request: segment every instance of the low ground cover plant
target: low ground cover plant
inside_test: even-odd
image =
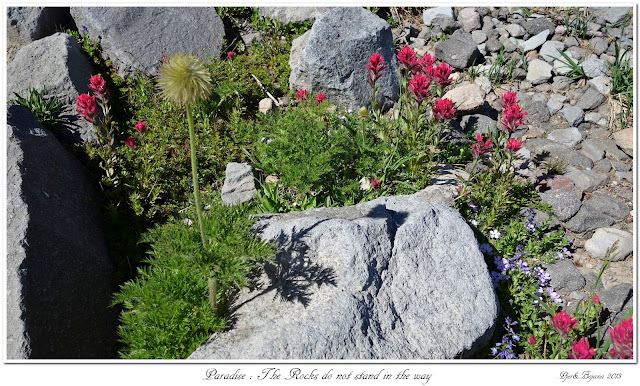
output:
[[[398,50],[400,99],[395,109],[384,112],[377,102],[379,80],[391,73],[381,55],[372,51],[366,67],[371,94],[371,104],[356,111],[338,110],[324,94],[302,90],[288,91],[288,58],[292,39],[309,27],[304,25],[283,25],[259,18],[255,12],[250,20],[264,35],[264,42],[245,47],[227,41],[229,49],[218,58],[194,58],[187,55],[157,58],[161,78],[140,75],[125,79],[118,78],[99,54],[100,47],[85,33],[74,35],[102,71],[87,80],[91,92],[78,96],[78,112],[96,127],[96,140],[82,149],[98,186],[110,252],[117,265],[119,290],[113,302],[123,307],[120,330],[121,358],[185,358],[213,333],[228,327],[226,317],[235,292],[250,283],[252,272],[277,252],[273,246],[260,242],[251,232],[252,214],[260,212],[285,212],[323,206],[351,205],[386,195],[413,193],[427,186],[438,164],[466,167],[470,175],[461,181],[454,207],[464,216],[475,233],[486,260],[501,306],[499,322],[491,343],[477,358],[573,359],[632,358],[632,318],[611,329],[608,338],[600,334],[601,307],[596,295],[586,299],[573,316],[559,309],[559,298],[543,265],[570,257],[563,232],[549,228],[551,218],[538,222],[539,217],[553,215],[549,206],[542,204],[532,184],[519,177],[521,140],[513,135],[527,115],[512,91],[500,96],[502,111],[499,125],[484,135],[471,131],[467,140],[452,146],[450,121],[456,118],[457,109],[452,100],[441,98],[452,84],[452,68],[428,54],[419,57],[408,45]],[[222,205],[219,195],[227,162],[250,162],[258,171],[259,195],[253,203],[232,207]],[[290,97],[289,106],[264,114],[257,112],[258,102],[268,90],[275,98]],[[511,77],[500,68],[508,64],[505,57],[491,67],[491,80],[498,83]],[[618,89],[625,93],[628,77],[628,63],[620,54]],[[227,24],[247,10],[219,9]]]

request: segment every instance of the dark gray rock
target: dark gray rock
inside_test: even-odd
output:
[[[585,155],[595,162],[601,160],[604,156],[604,151],[599,148],[596,144],[594,139],[589,139],[582,142],[581,146],[581,153]],[[610,170],[606,170],[607,173]]]
[[[611,139],[601,139],[593,143],[605,152],[606,157],[612,160],[621,161],[627,161],[631,158],[623,151],[619,148],[615,140]]]
[[[313,209],[304,212],[264,216],[256,224],[261,239],[274,241],[282,251],[277,255],[274,265],[268,264],[254,292],[246,290],[239,295],[234,313],[237,321],[231,330],[214,336],[191,355],[189,359],[411,359],[455,358],[461,353],[469,353],[486,344],[494,328],[498,307],[486,264],[473,234],[463,218],[454,210],[410,196],[382,198],[350,207]]]
[[[566,146],[547,139],[537,138],[529,139],[525,142],[525,147],[529,149],[534,154],[538,155],[542,160],[557,159],[569,165],[584,169],[591,168],[594,164],[590,159],[576,151]]]
[[[525,123],[537,125],[543,123],[548,122],[550,118],[550,112],[548,108],[546,103],[541,101],[532,101],[522,108],[528,113],[525,117]]]
[[[60,115],[69,119],[70,123],[59,129],[60,134],[67,142],[80,143],[94,139],[94,126],[83,119],[76,112],[78,94],[89,92],[88,83],[94,70],[74,38],[64,33],[57,33],[51,36],[34,41],[21,49],[7,68],[7,99],[14,99],[14,92],[23,97],[29,97],[29,89],[44,90],[47,97],[55,96],[59,102],[64,104]]]
[[[630,214],[629,209],[621,200],[606,193],[598,192],[594,192],[590,198],[584,202],[584,205],[590,206],[595,210],[612,217],[618,221],[624,220]]]
[[[101,227],[100,219],[91,202],[92,189],[81,165],[47,130],[40,126],[33,115],[22,106],[9,106],[7,121],[7,198],[7,355],[9,359],[71,359],[114,358],[117,353],[116,333],[118,309],[110,307],[114,267],[109,258]]]
[[[594,109],[600,105],[604,101],[605,97],[594,87],[588,87],[584,94],[579,98],[576,104],[579,107],[584,110],[590,110]]]
[[[579,198],[576,194],[562,190],[550,190],[539,194],[542,202],[550,204],[559,220],[564,222],[568,220],[578,212],[582,204]]]
[[[436,57],[457,69],[464,69],[474,64],[479,64],[484,61],[484,59],[478,50],[477,45],[469,33],[460,33],[453,35],[445,41],[440,43],[436,46],[435,53]]]
[[[589,41],[589,47],[593,52],[594,54],[599,55],[600,55],[608,50],[609,45],[608,41],[603,38],[599,37],[595,37]]]
[[[249,165],[241,163],[232,162],[227,164],[225,179],[221,192],[221,198],[224,204],[230,205],[241,204],[250,201],[257,193],[253,172],[253,168]]]
[[[545,30],[549,30],[549,35],[552,36],[555,32],[555,25],[551,22],[545,18],[536,18],[534,19],[530,19],[526,21],[523,25],[527,33],[531,35],[537,35]]]
[[[493,129],[498,126],[497,120],[492,119],[486,115],[480,114],[474,114],[470,115],[467,115],[461,118],[460,122],[461,128],[466,132],[479,132],[483,134],[488,134],[489,129]]]
[[[597,276],[596,272],[595,272],[591,270],[586,270],[588,271],[583,270],[583,275],[586,281],[586,286],[585,284],[584,290],[591,292],[600,292],[604,290],[604,287],[602,283],[602,280],[599,281],[597,287],[596,286]]]
[[[595,16],[604,18],[607,22],[611,24],[615,24],[620,22],[633,10],[632,7],[592,7],[591,10]]]
[[[62,26],[66,26],[70,18],[69,7],[7,7],[7,26],[15,29],[20,37],[29,41],[34,41],[56,33],[58,27]]]
[[[589,192],[597,190],[601,186],[607,183],[609,179],[608,175],[595,172],[591,170],[580,170],[570,166],[566,168],[564,176],[568,178],[574,182],[575,186],[585,192]]]
[[[168,56],[178,53],[210,54],[214,59],[220,56],[225,32],[223,23],[213,7],[71,7],[70,12],[77,26],[86,26],[90,38],[99,40],[103,51],[103,55],[114,63],[120,76],[132,75],[138,72],[145,72],[154,76],[164,54]]]
[[[621,311],[629,306],[632,306],[633,302],[633,286],[628,283],[622,283],[614,287],[599,294],[599,298],[603,307],[612,311]]]
[[[577,106],[572,106],[566,103],[563,108],[559,112],[562,116],[570,125],[575,127],[579,125],[583,121],[584,117],[584,110]]]
[[[312,21],[333,7],[257,7],[258,15],[262,17],[267,17],[271,19],[277,20],[284,24],[293,23],[302,23],[306,21]]]
[[[611,225],[616,221],[611,217],[595,210],[591,206],[582,205],[578,213],[571,218],[566,224],[566,228],[575,233],[582,233]]]
[[[489,38],[486,43],[486,49],[490,52],[499,52],[503,47],[503,45],[498,39],[494,38]]]
[[[290,88],[294,90],[306,89],[310,92],[323,92],[331,102],[343,108],[356,110],[362,106],[370,106],[372,91],[367,81],[368,73],[365,67],[373,53],[380,53],[388,67],[376,84],[380,89],[377,102],[388,108],[398,99],[399,83],[397,73],[397,63],[390,26],[383,20],[369,11],[359,7],[349,8],[335,8],[319,16],[311,30],[294,41],[289,62],[291,67]]]
[[[586,281],[571,259],[566,259],[564,260],[560,260],[552,264],[544,264],[544,266],[551,277],[550,285],[557,291],[568,292],[580,290],[585,287]]]

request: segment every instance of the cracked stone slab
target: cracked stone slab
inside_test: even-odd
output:
[[[319,208],[302,212],[261,216],[255,226],[261,239],[275,242],[281,251],[271,263],[266,264],[253,290],[244,289],[232,307],[236,322],[228,331],[215,335],[191,355],[190,359],[439,359],[464,356],[487,344],[495,325],[498,307],[487,267],[472,231],[458,212],[444,206],[430,203],[412,195],[381,198],[346,208]]]

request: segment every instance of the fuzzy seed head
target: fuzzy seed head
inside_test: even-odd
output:
[[[192,56],[184,54],[176,54],[172,56],[160,67],[159,72],[161,76],[158,80],[158,84],[161,90],[162,97],[177,106],[192,106],[198,102],[207,99],[211,93],[212,87],[209,71],[198,59]]]

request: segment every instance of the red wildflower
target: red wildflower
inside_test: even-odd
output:
[[[504,108],[503,109],[510,105],[517,104],[520,102],[517,99],[517,93],[512,91],[511,92],[507,92],[503,94],[502,93],[500,105]]]
[[[84,119],[93,124],[94,119],[98,114],[97,105],[95,99],[95,97],[88,94],[82,94],[77,97],[77,107],[76,112],[80,114]]]
[[[133,150],[134,148],[135,150],[136,143],[135,139],[133,137],[129,137],[124,141],[125,145],[126,145]]]
[[[304,100],[308,98],[309,96],[309,94],[307,90],[306,89],[302,89],[297,91],[296,96],[298,100]]]
[[[233,59],[235,56],[236,55],[235,52],[231,51],[229,51],[228,53],[227,51],[227,56],[229,59]]]
[[[367,65],[365,65],[366,69],[370,72],[368,79],[369,84],[373,87],[375,86],[375,82],[382,76],[382,71],[388,67],[384,63],[382,55],[375,53],[377,54],[372,54]]]
[[[98,98],[103,101],[107,101],[109,95],[109,91],[106,87],[106,81],[99,75],[93,75],[90,79],[89,89],[93,90]]]
[[[422,73],[427,75],[431,80],[433,73],[433,65],[437,59],[429,54],[425,54],[417,60],[417,64],[414,68],[412,72],[416,74]]]
[[[534,334],[533,336],[532,334],[529,338],[529,342],[531,345],[535,345],[536,341]]]
[[[413,49],[407,46],[405,46],[398,52],[397,57],[403,69],[411,70],[418,64],[417,60],[416,55]]]
[[[486,155],[493,146],[492,140],[488,139],[485,142],[483,135],[479,133],[476,133],[476,143],[471,145],[471,152],[474,158],[477,158],[483,155]]]
[[[430,80],[424,75],[416,75],[409,81],[408,90],[413,93],[415,100],[420,103],[430,95]]]
[[[575,328],[577,323],[577,319],[573,316],[568,314],[565,310],[555,314],[552,318],[552,322],[553,326],[562,336],[566,336],[571,329]]]
[[[627,359],[633,359],[633,318],[631,317],[626,319],[610,330],[611,345],[614,347],[609,352],[612,358]]]
[[[600,301],[598,296],[596,295],[594,295],[593,300],[594,304],[600,304]]]
[[[375,178],[374,177],[371,181],[371,184],[374,190],[376,190],[380,188],[381,184],[381,182]]]
[[[320,104],[322,102],[327,100],[327,99],[324,93],[318,93],[317,96],[316,103]]]
[[[501,122],[506,132],[510,133],[516,130],[518,126],[524,124],[524,118],[528,113],[523,111],[522,107],[517,104],[512,104],[507,106],[503,111],[504,116]]]
[[[582,337],[579,342],[575,340],[571,350],[568,354],[569,359],[592,359],[595,354],[595,350],[589,346],[589,344],[585,337]]]
[[[452,70],[451,66],[444,62],[443,62],[438,66],[433,68],[433,79],[439,83],[443,87],[451,83],[452,79],[450,77]]]
[[[436,101],[434,106],[433,111],[435,118],[448,121],[454,118],[457,110],[453,108],[453,104],[451,100],[447,98],[443,99],[440,99]]]
[[[135,126],[136,130],[140,132],[143,136],[147,129],[146,128],[146,122],[144,121],[138,121]]]
[[[509,153],[514,153],[521,149],[523,144],[523,143],[520,139],[512,138],[514,139],[509,139],[506,146]]]

